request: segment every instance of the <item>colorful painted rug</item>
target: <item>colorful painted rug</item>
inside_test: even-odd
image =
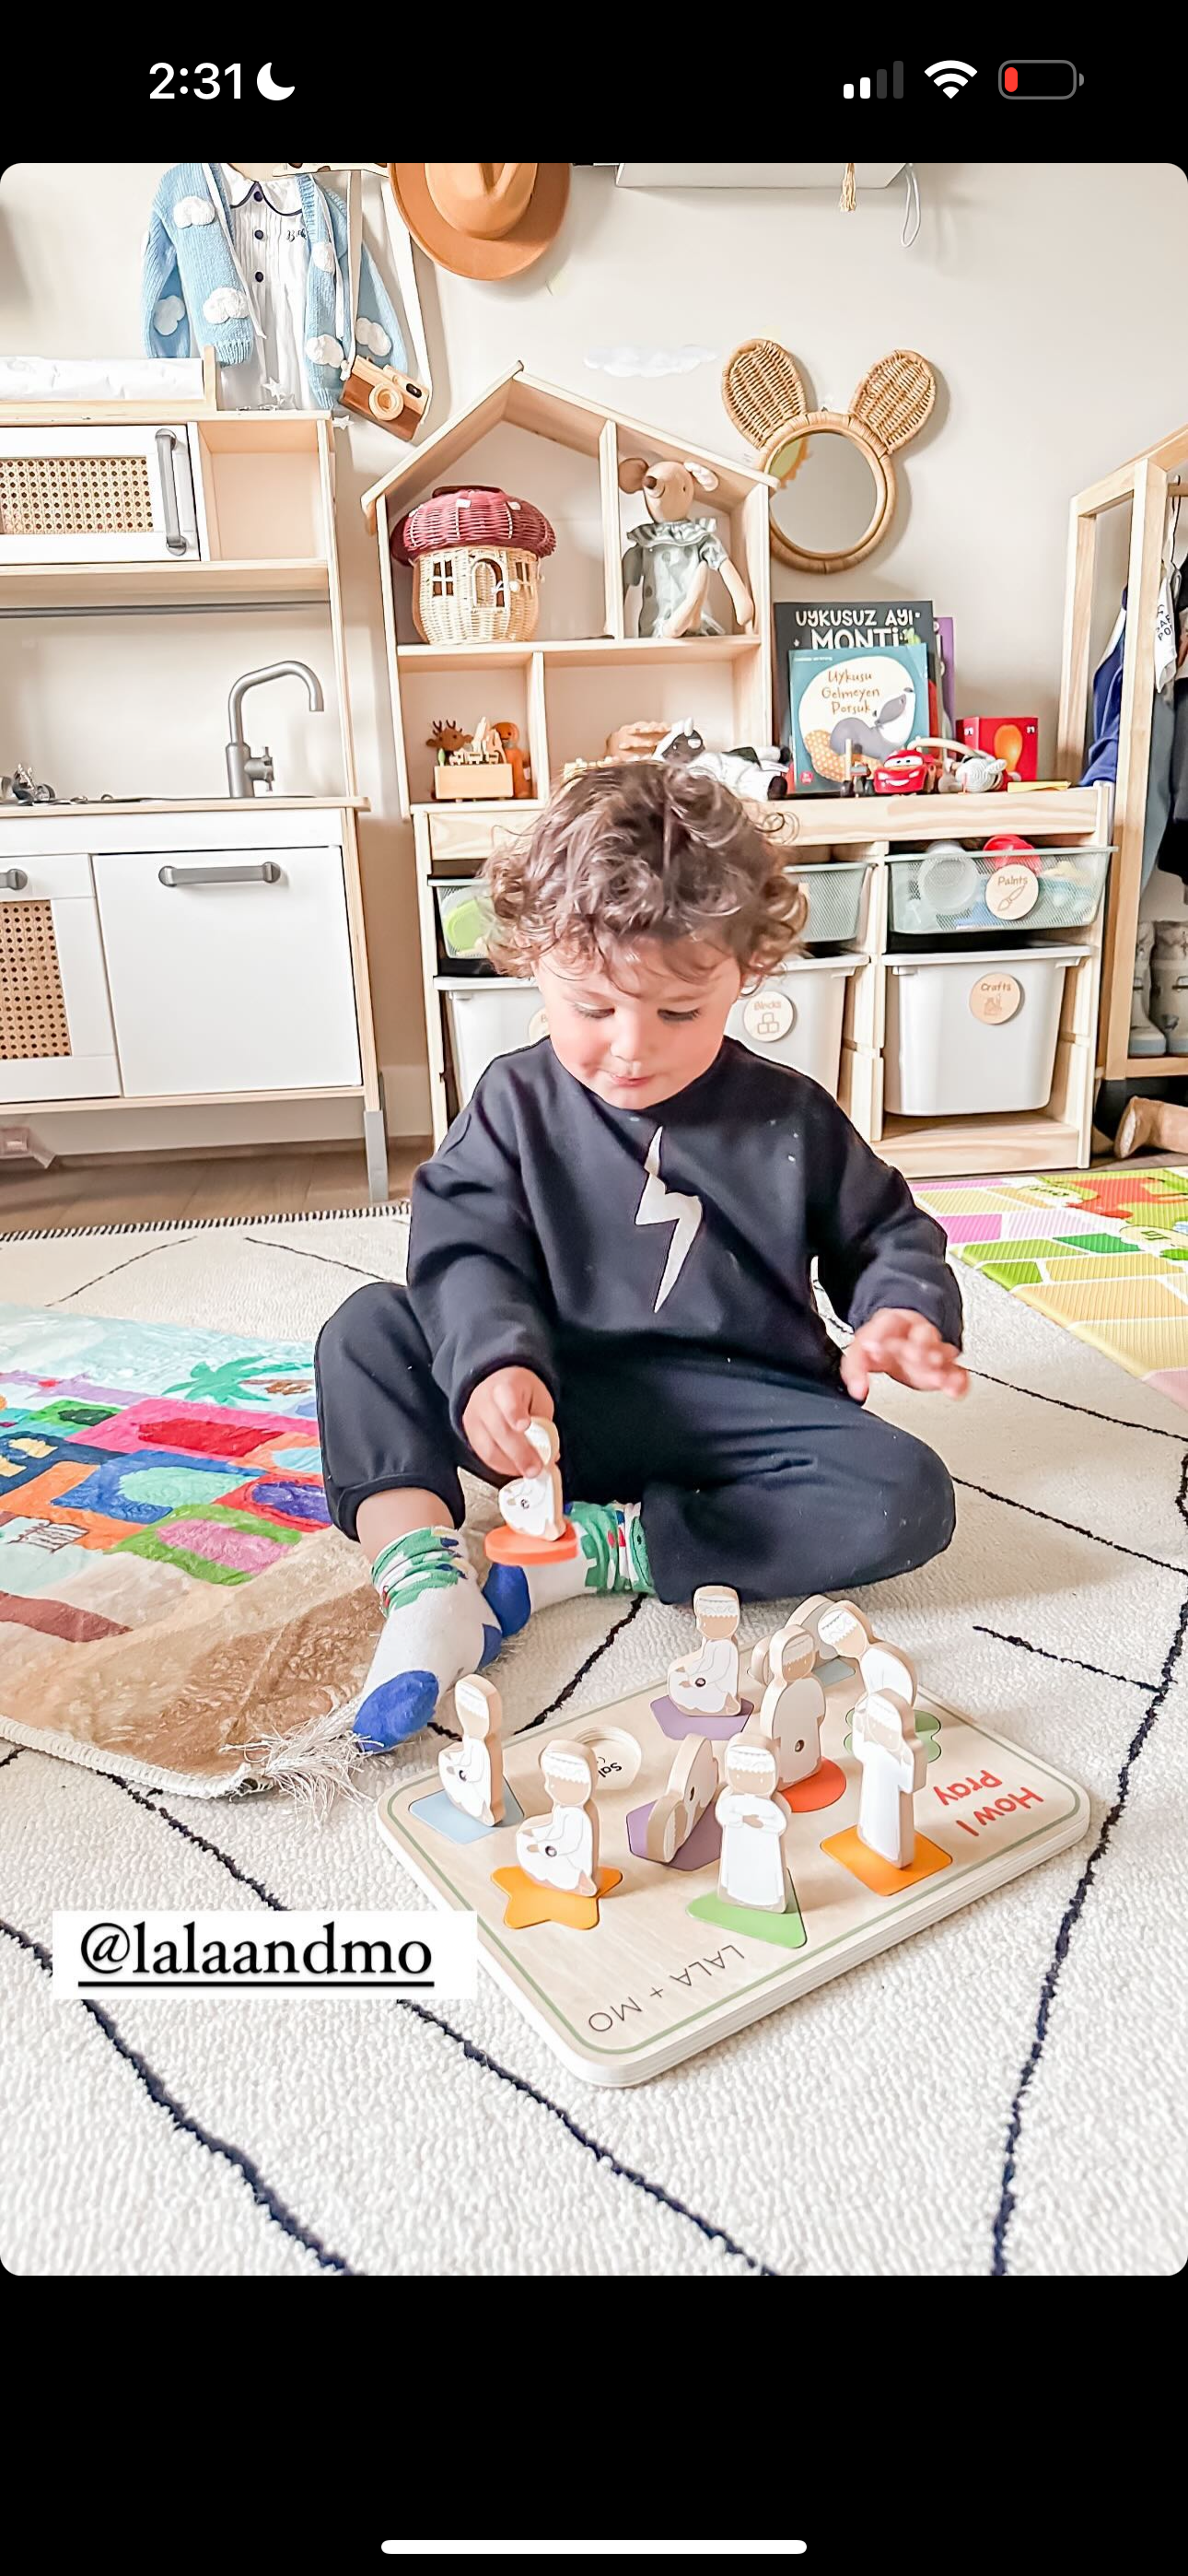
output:
[[[1188,1408],[1188,1169],[1154,1165],[928,1185],[915,1196],[945,1229],[954,1255],[1176,1402]]]
[[[372,1646],[377,1612],[358,1554],[330,1527],[321,1478],[310,1346],[0,1305],[0,1735],[161,1785],[212,1794],[294,1769],[303,1750],[311,1781],[344,1758],[326,1721],[359,1686]]]

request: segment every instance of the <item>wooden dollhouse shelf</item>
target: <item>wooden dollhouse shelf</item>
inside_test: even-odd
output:
[[[189,560],[184,562],[34,563],[0,567],[0,610],[79,612],[109,607],[214,606],[301,599],[325,603],[330,595],[330,568],[324,558],[281,560]]]
[[[636,663],[689,661],[690,639],[598,636],[590,638],[534,638],[528,642],[481,644],[405,644],[397,647],[397,663],[424,671],[461,670],[488,663],[504,667],[526,666],[536,654],[547,662],[625,667]],[[696,638],[694,650],[697,662],[733,661],[759,650],[759,636],[752,632]]]

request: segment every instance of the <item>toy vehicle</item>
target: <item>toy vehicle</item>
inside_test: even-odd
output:
[[[935,773],[934,766],[921,750],[909,750],[893,755],[875,767],[872,782],[875,795],[893,795],[926,792],[932,783]]]

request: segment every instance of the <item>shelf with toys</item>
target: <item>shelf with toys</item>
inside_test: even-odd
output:
[[[833,1090],[866,1139],[912,1175],[1055,1166],[1088,1160],[1103,888],[1109,859],[1107,798],[1098,790],[1027,790],[974,736],[965,773],[946,776],[965,747],[928,740],[905,761],[850,762],[836,793],[785,794],[771,738],[786,692],[774,687],[769,559],[771,475],[683,443],[587,399],[543,384],[515,369],[400,460],[362,502],[377,543],[401,805],[414,846],[434,1136],[439,1140],[491,1056],[543,1033],[536,990],[494,975],[486,956],[482,893],[470,884],[501,839],[528,829],[562,779],[601,759],[654,755],[668,736],[715,764],[737,791],[756,800],[810,894],[802,952],[740,1002],[731,1033]],[[757,760],[722,756],[747,744]]]

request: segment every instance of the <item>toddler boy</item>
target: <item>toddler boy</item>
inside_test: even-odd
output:
[[[723,1035],[742,988],[786,959],[805,914],[779,845],[718,782],[655,761],[587,771],[551,804],[526,842],[496,855],[485,870],[497,921],[491,955],[506,970],[534,975],[548,1018],[548,1039],[494,1061],[414,1186],[407,1288],[377,1282],[354,1293],[323,1327],[316,1358],[326,1486],[334,1521],[369,1554],[386,1622],[354,1724],[365,1742],[386,1747],[419,1730],[462,1672],[479,1670],[539,1606],[579,1592],[648,1592],[684,1604],[704,1582],[729,1583],[745,1600],[851,1589],[907,1571],[947,1547],[955,1523],[951,1479],[931,1449],[862,1409],[874,1373],[959,1397],[961,1306],[941,1232],[820,1087]],[[495,1566],[481,1585],[457,1534],[465,1512],[458,1467],[492,1484],[540,1467],[525,1430],[532,1414],[556,1417],[576,1557],[539,1567]],[[833,1308],[854,1330],[843,1354],[826,1333],[811,1292],[812,1261]]]

